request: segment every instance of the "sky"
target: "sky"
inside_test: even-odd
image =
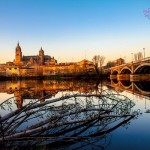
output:
[[[108,60],[112,61],[120,57],[125,58],[126,62],[132,61],[132,54],[139,52],[144,53],[143,48],[145,48],[145,56],[150,58],[150,19],[144,16],[143,11],[150,9],[150,0],[0,0],[0,63],[4,63],[8,61],[13,61],[15,57],[15,49],[19,41],[20,47],[21,45],[23,55],[37,55],[41,47],[42,47],[46,55],[50,55],[59,61],[57,62],[69,62],[80,61],[84,59],[92,60],[94,55],[100,55],[105,57],[105,64]]]

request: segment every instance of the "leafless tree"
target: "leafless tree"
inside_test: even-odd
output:
[[[95,67],[95,70],[98,76],[98,79],[102,73],[102,66],[104,63],[105,57],[100,55],[95,55],[92,60]],[[101,73],[100,75],[99,69],[100,67]]]
[[[107,69],[108,68],[115,66],[115,63],[111,61],[108,61],[106,65]]]

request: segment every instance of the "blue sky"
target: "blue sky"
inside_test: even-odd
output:
[[[15,48],[18,40],[22,48],[23,55],[37,55],[40,48],[42,46],[45,52],[45,54],[53,56],[60,62],[79,61],[85,58],[91,60],[94,55],[104,55],[106,58],[105,62],[116,59],[119,57],[125,58],[127,61],[131,61],[131,53],[143,52],[143,47],[145,50],[146,56],[150,56],[150,20],[144,16],[143,11],[146,9],[150,8],[150,0],[0,0],[0,63],[3,63],[7,61],[13,61],[15,54]]]

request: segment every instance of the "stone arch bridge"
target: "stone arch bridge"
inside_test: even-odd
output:
[[[120,65],[109,68],[110,75],[110,79],[125,80],[137,81],[142,80],[150,80],[150,57],[143,59],[139,61],[132,61],[132,62]],[[103,71],[107,71],[109,70],[105,70]]]

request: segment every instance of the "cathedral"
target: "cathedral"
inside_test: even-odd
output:
[[[40,48],[39,53],[38,55],[30,56],[25,56],[23,55],[22,57],[22,53],[21,48],[18,42],[16,49],[15,56],[14,64],[17,65],[53,65],[57,64],[57,61],[54,59],[55,58],[48,55],[44,55],[44,51],[41,46],[41,50]]]
[[[69,75],[73,76],[74,75],[81,74],[81,75],[86,72],[90,73],[94,71],[95,68],[92,62],[85,59],[79,62],[73,62],[57,63],[57,60],[50,56],[44,54],[44,50],[41,48],[38,55],[28,56],[26,56],[22,55],[22,51],[20,46],[19,43],[18,43],[16,47],[15,54],[15,58],[13,62],[7,62],[6,64],[0,65],[0,78],[1,76],[12,77],[31,77],[42,76],[46,77],[58,75],[61,76]]]

